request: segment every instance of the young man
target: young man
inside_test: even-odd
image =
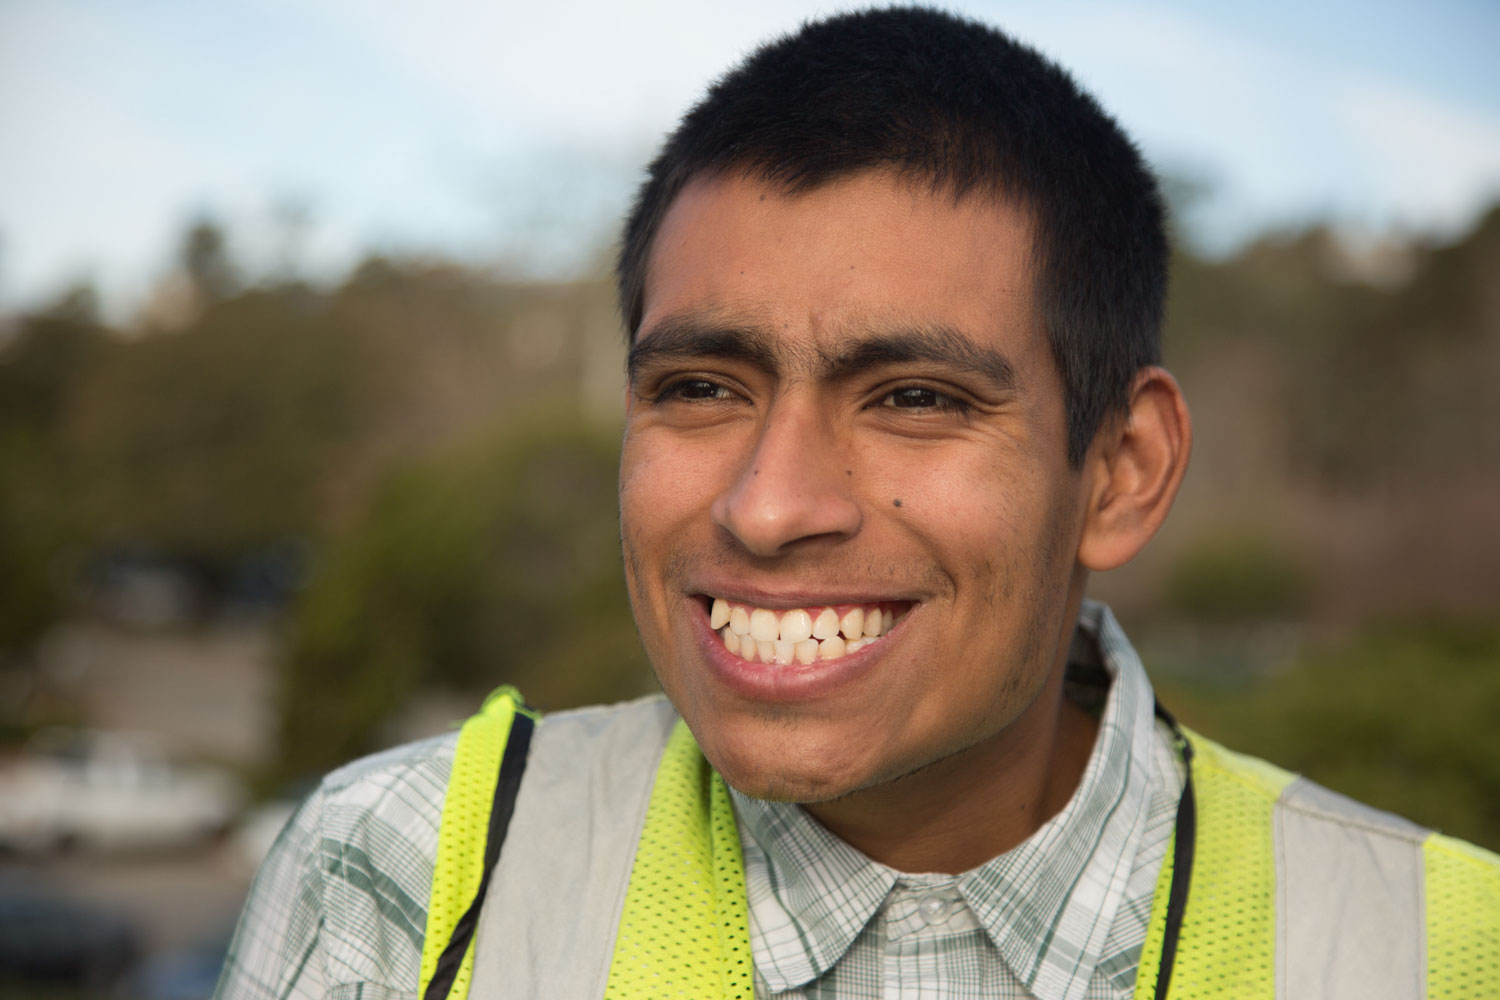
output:
[[[1062,70],[999,33],[939,12],[906,9],[837,16],[764,48],[717,84],[668,139],[627,223],[618,276],[631,349],[619,496],[626,575],[640,633],[667,698],[534,720],[502,692],[454,738],[402,748],[336,772],[294,820],[258,879],[220,988],[220,996],[993,996],[1069,1000],[1133,996],[1318,997],[1480,996],[1500,978],[1500,866],[1494,858],[1182,733],[1158,710],[1142,667],[1106,609],[1082,600],[1087,573],[1127,562],[1163,523],[1186,467],[1192,434],[1179,388],[1157,363],[1166,251],[1157,187],[1130,142]]]

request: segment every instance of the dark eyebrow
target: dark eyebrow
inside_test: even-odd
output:
[[[873,369],[894,364],[921,362],[977,373],[989,380],[997,390],[1012,391],[1017,382],[1014,366],[1001,351],[982,346],[953,328],[940,325],[917,329],[877,330],[853,335],[839,341],[831,351],[822,351],[791,366],[831,380],[846,380]],[[785,351],[770,331],[723,323],[697,316],[666,319],[635,342],[627,357],[627,377],[634,383],[643,367],[665,359],[710,358],[740,361],[772,375],[788,366]]]
[[[922,329],[872,334],[854,339],[823,361],[833,379],[844,379],[876,367],[911,362],[927,362],[979,373],[993,383],[995,388],[1006,391],[1014,389],[1017,382],[1014,366],[1004,354],[994,349],[978,345],[970,338],[951,328],[939,326]]]
[[[720,324],[694,317],[668,319],[637,339],[630,349],[627,358],[627,376],[631,383],[635,381],[641,368],[664,359],[677,359],[698,357],[737,360],[769,373],[776,370],[776,355],[770,336],[762,331]]]

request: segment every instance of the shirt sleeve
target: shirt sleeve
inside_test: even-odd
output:
[[[288,822],[255,877],[214,996],[220,1000],[415,1000],[441,811],[455,737],[413,744],[360,761],[330,775]]]
[[[318,864],[323,793],[320,788],[299,808],[277,838],[256,875],[226,958],[215,994],[216,1000],[295,1000],[328,996],[327,957],[322,948],[321,933],[325,924],[323,875]]]

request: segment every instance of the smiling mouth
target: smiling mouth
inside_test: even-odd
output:
[[[838,604],[774,610],[713,598],[709,610],[710,627],[719,634],[727,651],[748,662],[788,666],[795,663],[805,665],[846,656],[878,641],[909,614],[912,604],[909,600],[859,604]]]

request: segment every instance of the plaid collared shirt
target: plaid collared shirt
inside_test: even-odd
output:
[[[1128,996],[1144,937],[1157,872],[1167,846],[1182,775],[1168,736],[1152,728],[1152,694],[1135,655],[1107,610],[1090,604],[1081,616],[1113,677],[1093,755],[1071,804],[1017,849],[963,876],[901,875],[867,860],[800,812],[739,799],[759,992],[811,997],[1036,997],[1043,1000]],[[442,804],[456,738],[449,734],[366,758],[330,774],[286,827],[257,875],[215,995],[223,1000],[412,1000],[415,996]]]
[[[1134,650],[1107,609],[1090,603],[1080,617],[1081,630],[1094,637],[1104,672],[1094,671],[1094,701],[1104,697],[1098,736],[1079,788],[1065,808],[1016,848],[963,875],[904,874],[874,862],[826,831],[799,806],[754,800],[734,792],[744,850],[757,995],[818,1000],[853,998],[1035,998],[1039,1000],[1100,1000],[1131,997],[1160,867],[1168,847],[1185,773],[1170,731],[1154,719],[1152,690]],[[1073,686],[1076,697],[1089,700],[1089,679],[1079,676]]]

